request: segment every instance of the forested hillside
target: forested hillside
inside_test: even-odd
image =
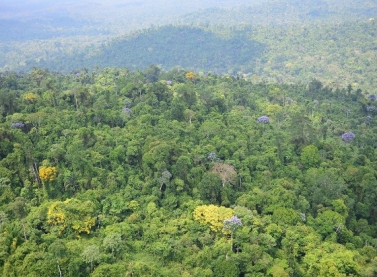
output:
[[[76,68],[84,67],[91,68],[97,66],[101,68],[112,66],[121,67],[126,66],[132,69],[145,69],[151,64],[156,64],[161,66],[165,69],[171,69],[177,66],[185,68],[194,68],[198,70],[211,71],[218,73],[226,73],[231,70],[233,74],[237,74],[237,69],[254,66],[256,59],[260,58],[266,46],[256,41],[250,40],[246,32],[236,32],[232,35],[225,29],[227,36],[220,36],[211,31],[200,28],[196,28],[185,26],[167,26],[163,27],[145,30],[124,38],[112,41],[97,51],[93,49],[69,56],[63,55],[50,61],[40,62],[43,67],[50,68],[60,71],[70,71]]]
[[[307,82],[315,78],[327,85],[343,87],[351,83],[355,89],[359,88],[370,93],[377,93],[374,85],[376,72],[373,64],[377,63],[376,46],[376,24],[368,18],[359,23],[325,24],[313,26],[295,26],[280,28],[257,26],[230,27],[206,25],[196,26],[167,26],[148,29],[110,41],[101,45],[78,38],[76,43],[81,43],[85,50],[79,51],[74,44],[67,39],[54,42],[53,46],[47,42],[19,43],[14,50],[12,55],[6,53],[13,45],[4,45],[2,54],[5,62],[18,64],[23,68],[29,68],[34,65],[59,71],[68,72],[78,68],[125,67],[144,70],[151,64],[157,64],[165,70],[170,70],[176,66],[197,71],[208,71],[218,74],[244,75],[250,78],[257,78],[271,83],[278,82],[290,83]],[[36,57],[20,62],[19,60],[26,53],[32,53],[37,48],[39,53]]]
[[[24,276],[228,276],[377,276],[376,148],[377,144],[376,97],[350,85],[344,89],[326,86],[314,79],[305,85],[269,84],[260,80],[179,70],[163,71],[154,65],[142,71],[111,68],[75,71],[70,74],[60,74],[37,68],[29,73],[2,73],[0,77],[0,270],[3,277]]]
[[[168,71],[177,66],[189,70],[211,72],[217,74],[241,75],[273,83],[307,83],[314,78],[326,85],[344,87],[348,84],[371,93],[377,93],[375,88],[376,40],[376,25],[377,3],[369,0],[317,1],[276,0],[266,1],[255,0],[243,1],[193,1],[182,3],[170,0],[111,1],[106,3],[95,0],[76,3],[61,1],[56,2],[40,1],[23,5],[7,1],[0,8],[0,72],[13,70],[29,72],[33,67],[45,68],[69,73],[78,68],[104,68],[113,66],[144,70],[151,64],[155,64]]]
[[[291,83],[302,82],[306,83],[315,78],[327,85],[344,87],[349,84],[372,93],[376,93],[375,84],[376,69],[373,64],[377,63],[376,46],[376,26],[373,20],[367,19],[360,23],[324,24],[313,26],[295,26],[282,28],[262,27],[246,27],[202,26],[198,27],[182,26],[168,26],[140,31],[135,34],[114,40],[98,48],[94,47],[88,48],[84,51],[69,55],[62,53],[38,62],[42,67],[67,72],[82,67],[92,68],[96,66],[103,68],[108,66],[127,67],[134,69],[145,69],[151,64],[157,64],[166,70],[179,66],[197,71],[210,71],[217,74],[227,73],[233,75],[241,74],[251,78],[257,78],[271,83],[278,82]]]
[[[256,75],[265,80],[288,82],[294,83],[298,81],[308,82],[313,78],[321,80],[325,84],[344,87],[351,83],[355,87],[375,93],[375,65],[376,49],[375,45],[377,30],[373,18],[357,23],[353,22],[334,25],[330,24],[322,24],[312,28],[304,26],[300,27],[296,26],[280,29],[261,28],[253,31],[251,38],[265,45],[268,50],[264,53],[254,69]]]
[[[192,22],[217,24],[229,26],[238,26],[244,24],[254,26],[272,26],[309,25],[325,23],[331,24],[338,23],[355,22],[366,18],[375,16],[377,12],[377,3],[367,0],[345,0],[341,1],[325,0],[318,0],[314,1],[308,0],[272,0],[252,5],[236,5],[230,8],[221,7],[215,8],[208,8],[201,11],[189,13],[181,18],[179,22],[188,24]]]

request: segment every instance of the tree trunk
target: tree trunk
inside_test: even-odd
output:
[[[233,252],[233,230],[231,233],[231,252]]]
[[[23,228],[23,233],[25,241],[27,241],[26,231],[25,226],[23,220],[20,220]]]
[[[42,184],[41,180],[39,176],[38,167],[36,162],[35,161],[32,165],[33,169],[33,172],[36,180],[37,180],[39,187],[43,186],[42,185]]]
[[[62,277],[62,273],[58,260],[57,262],[59,274],[60,277]]]

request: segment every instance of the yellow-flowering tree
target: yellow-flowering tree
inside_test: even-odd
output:
[[[65,230],[69,230],[73,231],[78,234],[85,232],[89,234],[91,229],[95,224],[95,216],[94,218],[95,207],[94,203],[88,200],[84,202],[76,199],[68,199],[65,201],[58,201],[54,202],[49,206],[47,215],[47,219],[49,224],[55,226],[58,234],[62,234]]]
[[[209,205],[201,205],[203,206],[199,206],[193,211],[194,219],[200,222],[200,224],[205,225],[209,225],[210,229],[215,232],[219,232],[219,231],[223,230],[225,220],[230,218],[233,216],[234,212],[232,209],[221,206]]]
[[[39,170],[39,176],[42,181],[46,182],[50,182],[56,179],[57,171],[56,167],[48,166],[46,167],[41,167]]]
[[[194,72],[190,71],[188,72],[187,72],[185,76],[186,78],[187,79],[194,82],[198,77]]]
[[[35,94],[31,92],[30,92],[28,93],[27,93],[23,95],[23,99],[28,103],[33,103],[37,102],[38,98],[38,95]]]

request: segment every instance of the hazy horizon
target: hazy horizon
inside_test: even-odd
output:
[[[46,0],[0,0],[0,70],[28,69],[32,66],[40,66],[41,61],[48,61],[64,64],[63,60],[70,56],[77,57],[79,53],[85,53],[85,60],[89,56],[99,52],[105,47],[111,47],[112,40],[123,40],[131,34],[147,32],[152,27],[152,32],[157,27],[170,26],[192,26],[210,30],[221,36],[229,30],[236,30],[246,28],[271,28],[267,33],[258,39],[263,42],[275,33],[275,28],[287,27],[317,29],[320,24],[332,24],[339,25],[345,22],[366,22],[377,13],[377,5],[368,0],[360,0],[356,6],[353,0],[336,1],[332,0],[218,0],[179,2],[172,0],[88,0],[68,1],[58,0],[54,1]]]

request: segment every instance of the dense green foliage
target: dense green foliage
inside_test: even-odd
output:
[[[307,82],[314,78],[327,85],[344,86],[351,83],[354,88],[359,88],[372,92],[376,92],[375,85],[375,69],[372,65],[377,62],[375,53],[376,49],[373,42],[376,34],[376,25],[366,17],[359,22],[340,23],[335,25],[326,23],[310,27],[304,26],[298,26],[279,29],[262,28],[255,30],[251,36],[252,39],[266,45],[268,49],[259,61],[254,69],[254,74],[265,80],[276,80],[294,83],[299,80]]]
[[[120,67],[125,66],[135,69],[147,68],[151,64],[155,64],[162,65],[165,69],[170,69],[178,65],[185,68],[193,68],[221,73],[227,72],[232,70],[235,75],[241,68],[254,66],[253,61],[260,57],[265,47],[260,43],[250,40],[245,32],[236,34],[228,38],[222,38],[209,31],[197,28],[167,26],[160,28],[147,30],[126,38],[120,40],[114,41],[107,46],[105,46],[94,55],[88,55],[86,52],[69,57],[66,56],[60,60],[52,62],[41,63],[41,65],[47,68],[53,68],[57,70],[70,70],[75,64],[91,68],[95,66],[104,67]]]
[[[375,276],[377,272],[376,150],[377,144],[377,126],[373,118],[377,104],[361,91],[349,86],[345,89],[331,89],[315,79],[306,85],[270,84],[226,76],[187,72],[182,70],[162,71],[155,65],[144,70],[133,72],[127,69],[110,69],[73,72],[64,76],[36,68],[29,74],[8,73],[0,75],[0,270],[2,276],[203,276]],[[236,216],[243,222],[231,232],[221,229],[222,218]],[[353,132],[356,138],[349,142],[342,141],[342,133]],[[257,123],[257,119],[264,115],[269,117],[269,123]]]

